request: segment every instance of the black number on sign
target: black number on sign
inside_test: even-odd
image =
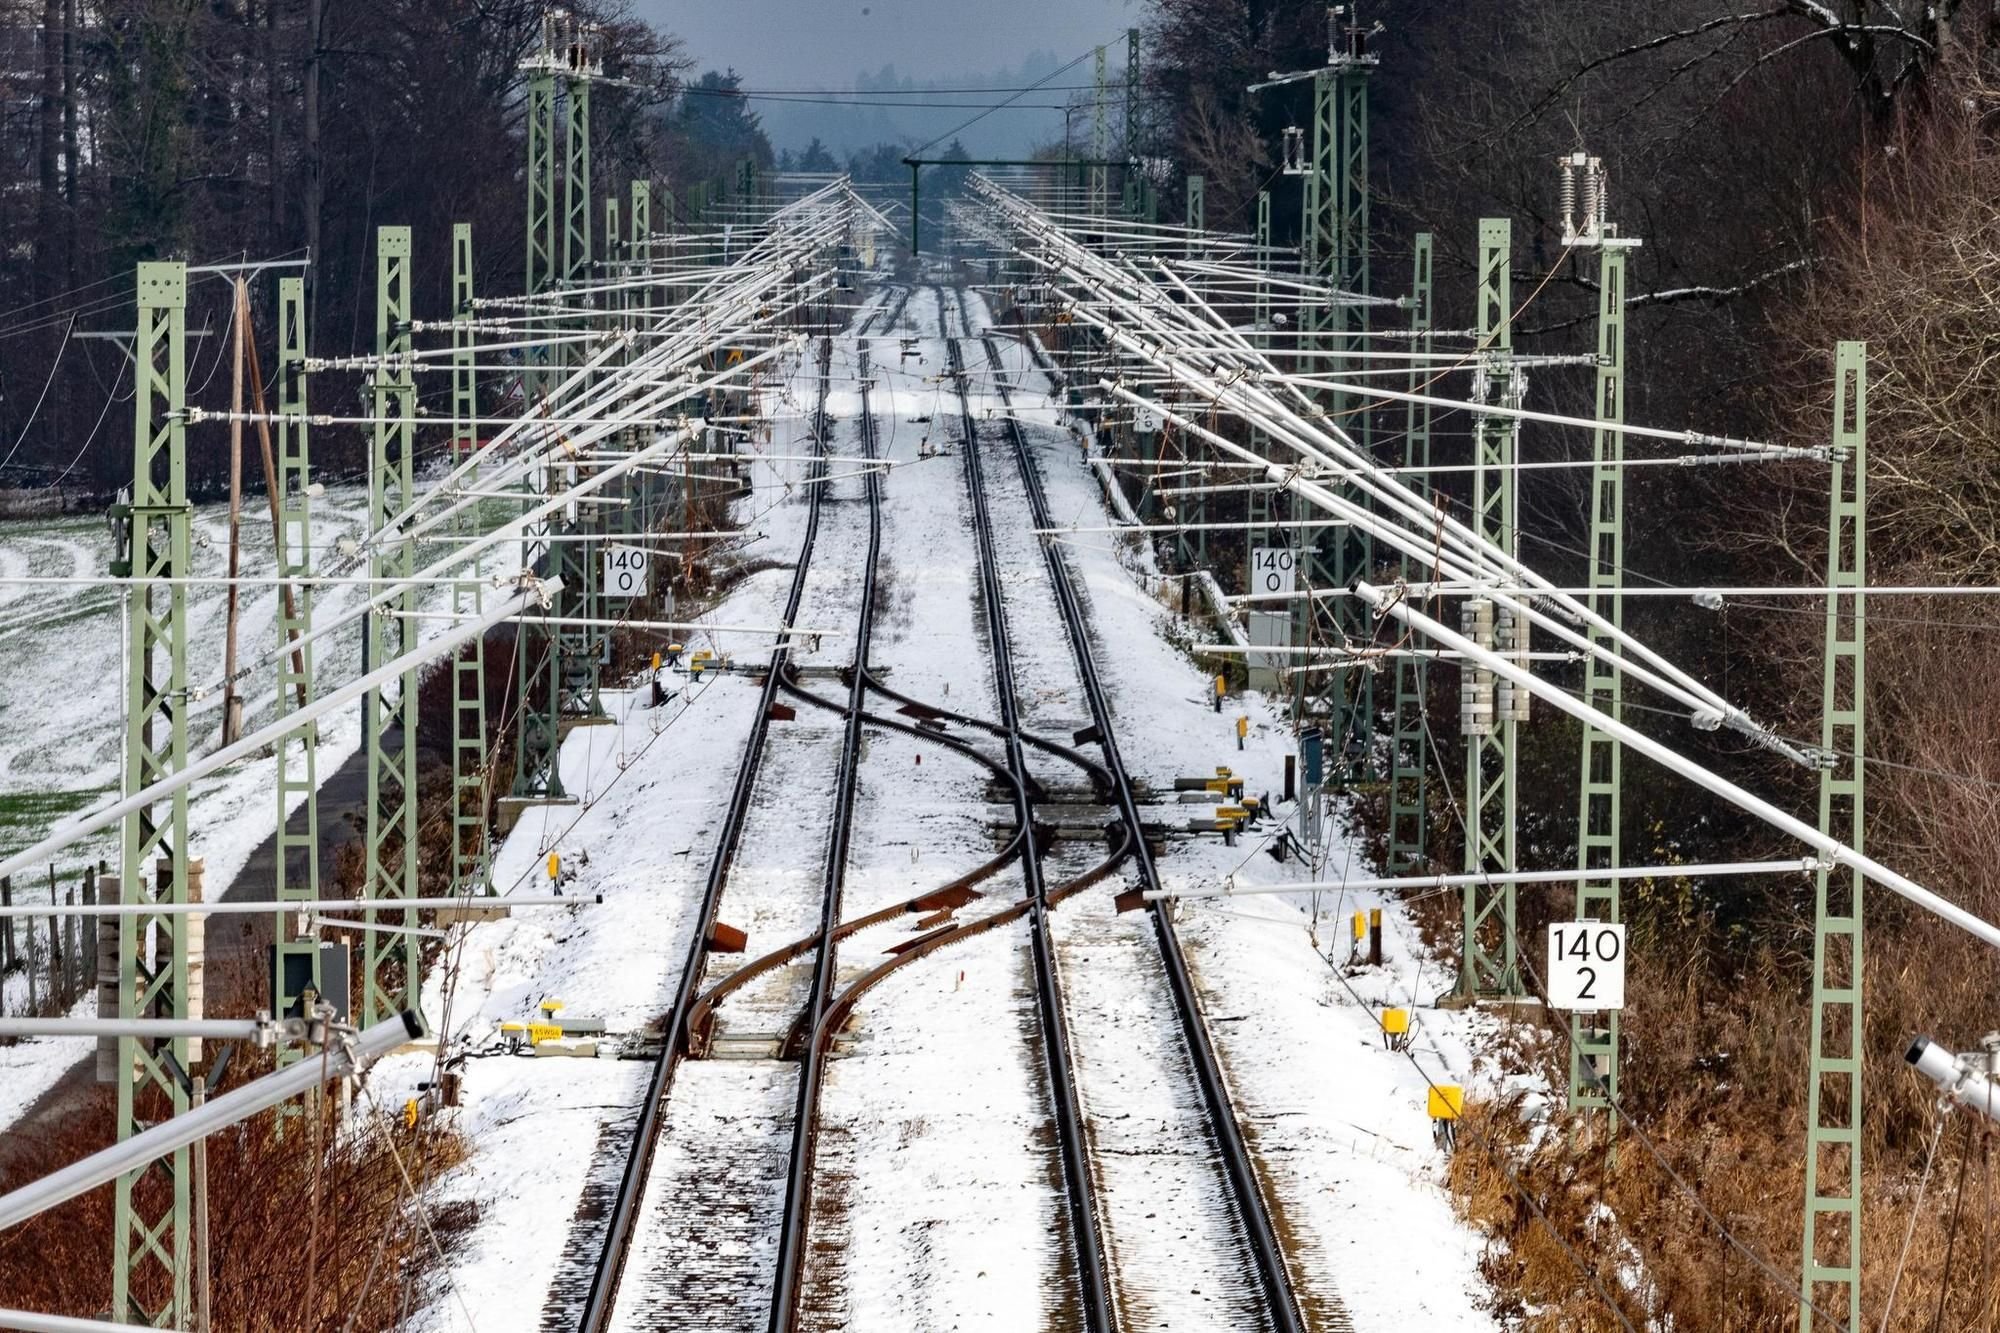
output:
[[[1593,991],[1597,976],[1594,968],[1586,966],[1578,969],[1583,979],[1583,983],[1578,991],[1578,998],[1583,999],[1592,999],[1597,998]]]
[[[1596,943],[1599,960],[1609,963],[1616,960],[1621,952],[1621,941],[1617,931],[1607,929],[1598,931]]]

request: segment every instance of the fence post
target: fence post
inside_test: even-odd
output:
[[[64,915],[62,925],[65,966],[64,1007],[68,1009],[76,1004],[83,980],[78,934],[79,928],[76,916],[71,912]],[[76,889],[65,891],[65,905],[72,908],[76,905]]]
[[[52,863],[49,868],[50,910],[48,920],[47,981],[45,1000],[51,1011],[57,1010],[64,979],[65,961],[60,949],[60,928],[59,924],[56,868]]]
[[[79,973],[78,988],[86,984],[94,984],[97,965],[97,946],[98,932],[96,918],[86,918],[79,926],[82,966]],[[100,872],[99,866],[86,867],[82,899],[85,906],[94,906],[97,902],[97,877]]]
[[[4,930],[0,930],[0,973],[13,970],[16,958],[13,918],[0,918],[0,926],[4,926]],[[12,908],[13,902],[11,876],[0,876],[0,907]]]

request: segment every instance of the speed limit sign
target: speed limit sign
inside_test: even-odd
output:
[[[1291,548],[1267,547],[1254,547],[1251,551],[1250,585],[1252,594],[1273,595],[1290,595],[1295,589],[1295,554]]]
[[[1599,921],[1552,922],[1548,928],[1548,964],[1546,976],[1551,1009],[1591,1012],[1621,1010],[1624,1006],[1626,926]]]
[[[644,548],[627,545],[611,545],[605,550],[602,586],[604,596],[627,599],[644,595],[649,587],[649,552]]]

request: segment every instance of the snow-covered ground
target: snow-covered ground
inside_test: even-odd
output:
[[[108,576],[112,542],[101,518],[67,518],[0,522],[0,578],[58,578],[77,582],[0,584],[0,772],[0,847],[10,851],[32,844],[120,794],[124,714],[122,589],[83,582]],[[268,754],[239,761],[193,787],[189,810],[191,855],[204,859],[209,894],[223,893],[277,825],[275,759]],[[188,587],[189,681],[203,695],[190,703],[189,748],[194,756],[215,748],[221,722],[226,589],[220,584]],[[34,1038],[0,1050],[0,1128],[11,1123],[91,1048],[87,1040]],[[368,495],[359,485],[335,484],[313,503],[313,543],[323,553],[364,531]],[[279,592],[269,584],[242,587],[239,608],[239,661],[245,665],[277,648]],[[314,642],[313,676],[319,689],[332,689],[360,673],[360,620]],[[198,505],[193,522],[193,576],[212,579],[227,573],[227,505]],[[360,709],[349,707],[321,719],[317,763],[322,782],[360,749]],[[58,893],[75,889],[87,864],[105,859],[116,874],[120,833],[116,825],[64,849],[57,859]],[[272,535],[263,499],[251,496],[242,523],[243,568],[268,569],[274,566]],[[276,699],[276,666],[266,662],[245,686],[245,732],[272,721]],[[358,584],[323,587],[314,593],[314,618],[322,625],[360,605]],[[487,576],[519,565],[518,542],[491,547],[481,561]],[[14,884],[17,905],[49,901],[48,880],[31,876]],[[26,1000],[26,977],[15,973],[0,991],[6,1012],[19,1012]],[[448,609],[450,589],[427,586],[419,599],[430,610]],[[440,621],[419,621],[421,638],[442,632]],[[427,545],[417,552],[420,566],[443,552]],[[94,1014],[94,1001],[86,996],[76,1012]]]
[[[1245,898],[1183,909],[1180,933],[1313,1328],[1489,1330],[1478,1237],[1452,1215],[1425,1111],[1426,1080],[1471,1083],[1485,1019],[1424,1008],[1450,979],[1424,957],[1404,908],[1360,893]],[[808,1319],[816,1329],[1034,1331],[1064,1324],[1072,1274],[1024,925],[995,930],[903,969],[866,997],[832,1058],[824,1091]],[[432,1028],[484,1047],[501,1021],[532,1017],[545,998],[632,1034],[661,1017],[677,980],[759,687],[746,672],[669,677],[670,705],[647,710],[640,689],[607,690],[612,725],[575,728],[561,751],[565,782],[581,804],[531,810],[497,854],[499,886],[539,890],[547,850],[560,849],[580,905],[463,928],[423,991]],[[1130,1326],[1217,1331],[1254,1327],[1254,1296],[1202,1137],[1149,922],[1110,909],[1130,871],[1074,898],[1052,917],[1112,1270]],[[475,1156],[430,1195],[481,1206],[420,1326],[504,1330],[562,1326],[548,1312],[580,1199],[597,1198],[645,1087],[644,1063],[488,1056],[469,1063],[459,1117]],[[716,1059],[682,1065],[630,1258],[621,1327],[763,1327],[796,1067],[766,1060]],[[897,326],[871,336],[880,451],[900,465],[886,478],[874,667],[898,691],[972,714],[995,714],[957,422],[936,295],[920,288]],[[1171,779],[1229,765],[1257,792],[1279,792],[1289,739],[1281,701],[1244,696],[1217,713],[1184,629],[1152,593],[1147,555],[1127,538],[1081,532],[1061,540],[1083,591],[1127,769],[1166,800],[1143,811],[1149,822],[1181,824]],[[0,691],[4,790],[55,794],[54,802],[0,808],[0,836],[28,838],[116,786],[119,712],[117,595],[0,587],[0,668],[51,686]],[[912,738],[874,729],[866,739],[844,916],[908,898],[993,856],[1009,817],[982,768]],[[801,704],[796,720],[776,725],[721,917],[749,934],[752,958],[815,926],[839,717]],[[992,427],[980,434],[1026,726],[1059,741],[1088,720],[1010,449]],[[845,693],[831,671],[849,663],[868,513],[858,480],[830,484],[800,620],[832,632],[794,653],[820,695]],[[772,625],[781,614],[806,516],[803,462],[757,463],[734,518],[752,533],[738,554],[781,564],[745,578],[708,615],[715,625]],[[1097,474],[1023,347],[1001,349],[1057,521],[1086,529],[1111,522]],[[269,759],[242,764],[197,794],[193,845],[224,885],[272,827]],[[1158,859],[1168,885],[1302,879],[1316,872],[1210,836],[1175,836]],[[0,533],[0,573],[89,573],[104,565],[102,529],[67,521]],[[811,360],[793,357],[764,386],[772,455],[806,454],[816,382]],[[805,965],[779,971],[723,1006],[717,1032],[746,1039],[783,1029],[804,990]],[[12,1119],[89,1044],[0,1049],[0,1125]],[[836,453],[859,452],[858,340],[838,339],[829,402]],[[1389,958],[1381,968],[1346,968],[1348,912],[1384,906]],[[901,918],[845,941],[836,985],[844,986],[914,928]],[[382,1106],[397,1106],[434,1067],[426,1053],[385,1060],[370,1077]],[[1415,1002],[1414,1059],[1382,1048],[1376,1011]],[[337,489],[318,508],[322,543],[357,529],[362,497]],[[714,630],[682,637],[754,665],[769,647],[757,634]],[[358,716],[347,709],[321,732],[322,776],[358,745]],[[1063,841],[1046,861],[1051,886],[1095,863],[1099,846]],[[1000,410],[983,347],[967,343],[976,414]],[[273,639],[274,592],[246,599],[244,643]],[[359,646],[351,633],[319,654],[324,679],[352,676]],[[202,509],[202,572],[220,569],[221,514]],[[1008,869],[963,916],[1018,898],[1019,870]],[[1338,843],[1316,877],[1376,872]],[[1075,772],[1040,754],[1030,762],[1050,787],[1078,786]],[[201,625],[219,625],[221,589],[195,595]],[[217,694],[196,705],[198,738],[215,729]],[[271,706],[269,684],[251,701],[252,723]],[[203,682],[221,673],[206,657],[190,669]]]
[[[1297,895],[1185,908],[1181,933],[1246,1131],[1293,1249],[1291,1271],[1316,1329],[1491,1329],[1475,1234],[1453,1218],[1425,1110],[1426,1081],[1468,1081],[1482,1018],[1420,1011],[1414,1061],[1382,1048],[1375,1013],[1382,1004],[1426,1004],[1449,980],[1423,957],[1405,911],[1363,894]],[[997,930],[901,970],[865,998],[831,1063],[824,1094],[807,1321],[815,1328],[1037,1330],[1061,1324],[1072,1277],[1023,926]],[[550,844],[602,904],[481,925],[463,932],[449,1027],[476,1040],[550,996],[633,1032],[667,1007],[758,688],[730,674],[686,691],[661,715],[610,694],[618,725],[573,731],[562,752],[566,780],[586,805],[531,813],[500,853],[500,883],[532,882]],[[1113,1269],[1131,1326],[1226,1330],[1252,1326],[1247,1282],[1203,1154],[1149,924],[1110,911],[1129,874],[1093,888],[1055,913],[1054,924]],[[477,1154],[436,1196],[477,1200],[482,1219],[457,1248],[426,1327],[541,1328],[569,1222],[600,1154],[629,1124],[644,1083],[644,1064],[493,1057],[470,1065],[461,1120]],[[682,1065],[619,1305],[621,1327],[762,1327],[796,1072],[770,1061],[718,1059]],[[874,665],[893,689],[973,714],[994,714],[965,487],[936,297],[920,289],[902,318],[915,356],[888,335],[872,339],[881,451],[902,464],[886,481]],[[1082,585],[1127,767],[1151,789],[1228,764],[1256,791],[1278,791],[1289,741],[1279,702],[1248,695],[1215,714],[1202,669],[1176,646],[1175,618],[1148,593],[1143,561],[1110,536],[1074,535],[1064,545]],[[844,915],[852,917],[948,879],[995,853],[1006,819],[982,769],[906,736],[872,730],[867,739]],[[815,921],[838,716],[806,707],[777,727],[721,916],[750,934],[749,957],[808,933]],[[981,432],[1026,725],[1057,740],[1087,720],[1009,449]],[[1057,518],[1084,528],[1109,522],[1096,476],[1019,347],[1003,351],[1041,468]],[[851,629],[867,518],[859,482],[830,487],[801,619],[831,629]],[[1169,885],[1212,883],[1230,872],[1272,883],[1312,871],[1209,836],[1171,838],[1158,864]],[[790,560],[807,510],[796,464],[761,465],[737,519],[765,535],[750,553]],[[717,1031],[746,1038],[783,1029],[803,990],[805,965],[781,971],[724,1005]],[[805,453],[813,377],[795,362],[771,392],[775,453]],[[791,575],[784,567],[752,575],[712,612],[722,624],[774,622]],[[1347,912],[1384,905],[1389,961],[1379,969],[1345,970]],[[855,341],[836,344],[834,449],[858,452]],[[842,985],[912,931],[900,920],[848,939],[839,956]],[[415,1054],[384,1062],[373,1080],[396,1105],[431,1063]],[[1095,863],[1097,846],[1065,841],[1047,859],[1051,885]],[[798,656],[809,671],[846,664],[853,642],[832,634]],[[1019,896],[1017,870],[986,882],[978,913]],[[1339,845],[1320,876],[1375,872]],[[1040,755],[1034,769],[1050,786],[1077,786],[1077,774]],[[968,343],[977,411],[998,403],[979,388],[984,351]],[[444,975],[425,987],[432,1020],[444,1019]],[[760,656],[755,639],[737,634],[722,645],[747,662]],[[1164,802],[1144,813],[1171,826],[1189,812]],[[828,671],[807,682],[829,699],[845,692]],[[1245,750],[1234,746],[1237,715],[1252,720]]]

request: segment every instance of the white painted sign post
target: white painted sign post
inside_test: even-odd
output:
[[[1624,1008],[1626,926],[1599,921],[1552,922],[1548,928],[1548,960],[1545,975],[1551,1009],[1599,1013]]]
[[[1249,553],[1248,590],[1253,594],[1289,594],[1294,590],[1296,579],[1296,555],[1291,547],[1252,547]],[[1292,640],[1292,608],[1268,604],[1253,604],[1247,609],[1245,618],[1250,642],[1257,647],[1290,647]],[[1251,653],[1247,657],[1250,688],[1268,692],[1277,689],[1281,682],[1279,672],[1292,663],[1285,653]]]

